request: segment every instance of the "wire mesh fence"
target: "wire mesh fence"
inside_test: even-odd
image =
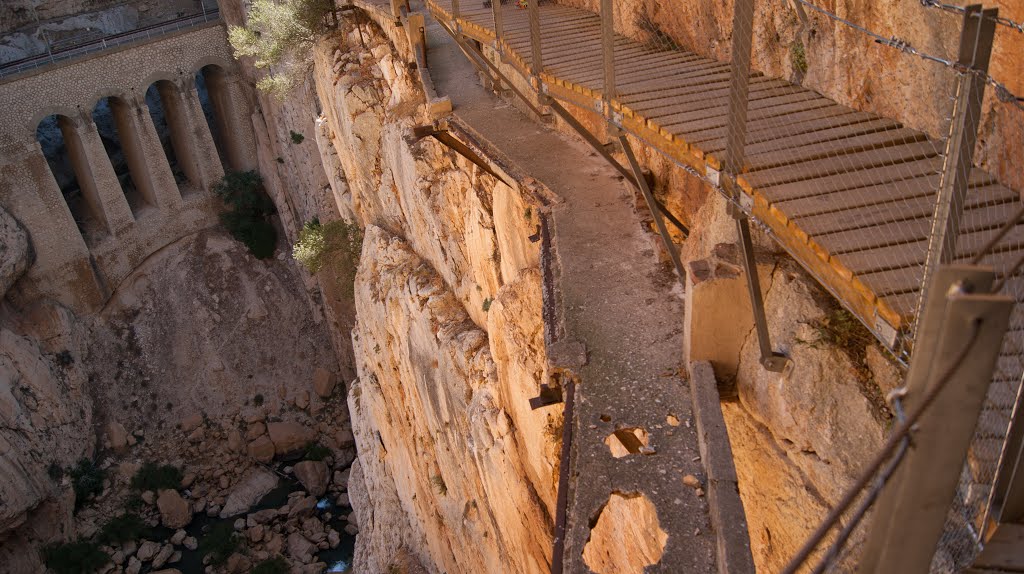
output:
[[[1024,179],[1013,175],[1014,154],[988,150],[983,169],[971,165],[978,126],[1005,123],[1022,126],[1022,101],[1007,83],[991,76],[979,60],[978,38],[960,35],[975,20],[992,22],[1002,33],[1019,34],[1024,28],[1011,19],[927,0],[908,8],[914,18],[936,19],[930,28],[946,34],[937,40],[902,39],[900,29],[875,29],[834,7],[833,12],[809,0],[736,0],[733,14],[717,14],[718,19],[730,18],[731,47],[695,45],[677,20],[607,0],[511,1],[427,0],[432,9],[456,21],[464,32],[492,45],[541,92],[598,114],[716,188],[791,254],[871,332],[847,342],[860,347],[880,340],[904,365],[911,360],[924,286],[939,263],[976,262],[995,267],[1003,291],[1024,302],[1019,255],[1024,253],[1024,226],[1003,227],[1020,209],[1020,194],[1004,183]],[[983,519],[1024,369],[1024,307],[1017,305],[932,567],[939,572],[967,566],[977,551]],[[863,527],[850,529],[848,540],[826,566],[836,571],[853,571],[864,536]],[[797,24],[772,47],[753,31],[768,18]],[[985,88],[989,94],[983,107],[978,94]]]

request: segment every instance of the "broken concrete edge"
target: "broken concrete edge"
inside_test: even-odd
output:
[[[694,361],[689,363],[689,381],[700,450],[707,474],[706,482],[711,525],[715,532],[718,570],[721,574],[754,573],[754,567],[745,513],[739,493],[738,482],[731,448],[718,393],[717,382],[711,364],[706,361]]]

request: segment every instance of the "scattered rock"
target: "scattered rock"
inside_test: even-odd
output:
[[[310,396],[308,391],[302,390],[297,395],[295,399],[295,404],[298,409],[305,410],[309,406],[310,400]]]
[[[156,496],[154,492],[148,490],[143,492],[140,496],[144,503],[148,505],[153,505],[156,500]]]
[[[170,542],[175,545],[181,545],[187,536],[186,530],[180,529],[174,533],[170,539]]]
[[[682,481],[685,485],[691,488],[698,488],[701,486],[701,482],[694,475],[688,474],[683,477]]]
[[[141,570],[142,566],[142,562],[137,558],[133,556],[129,560],[128,565],[125,570],[126,574],[138,574]]]
[[[326,492],[328,484],[328,467],[323,461],[303,461],[296,464],[294,468],[294,473],[296,477],[308,493],[315,497],[321,496]]]
[[[193,551],[198,548],[198,540],[194,536],[189,536],[184,539],[183,544],[186,549]]]
[[[245,448],[245,443],[239,429],[232,429],[228,432],[227,439],[228,447],[233,452],[242,453]]]
[[[161,490],[157,499],[157,506],[161,515],[161,520],[164,525],[169,528],[182,528],[191,522],[192,516],[191,510],[187,501],[183,499],[176,490]]]
[[[348,493],[342,493],[337,496],[336,500],[336,504],[341,507],[350,507],[351,505],[350,499]]]

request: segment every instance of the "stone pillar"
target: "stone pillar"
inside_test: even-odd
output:
[[[119,181],[95,125],[90,117],[68,118],[61,116],[59,122],[70,159],[85,200],[91,214],[106,233],[116,236],[121,235],[133,225],[134,218]]]
[[[134,182],[147,204],[161,208],[173,207],[181,203],[181,197],[148,108],[143,98],[132,98],[128,100],[111,98],[111,107],[122,148]]]
[[[193,79],[190,77],[174,83],[162,81],[157,84],[170,130],[172,143],[178,162],[192,185],[201,190],[210,191],[213,185],[223,177],[224,173],[214,141],[200,104]]]
[[[0,201],[29,233],[34,259],[27,273],[6,295],[17,304],[21,301],[30,301],[41,295],[54,298],[77,312],[87,312],[99,308],[106,296],[101,280],[97,277],[90,263],[90,253],[38,143],[34,142],[0,150]]]
[[[210,66],[203,70],[205,83],[214,112],[228,164],[232,170],[247,171],[257,168],[257,157],[248,101],[237,77],[228,73],[216,66]]]

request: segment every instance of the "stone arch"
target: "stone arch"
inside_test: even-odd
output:
[[[29,121],[24,128],[25,131],[24,140],[29,141],[37,139],[37,134],[40,123],[47,118],[51,116],[63,116],[69,118],[75,118],[80,116],[81,112],[79,109],[61,105],[44,105],[34,112]]]
[[[236,70],[234,61],[218,55],[208,55],[200,58],[195,61],[192,67],[192,74],[197,73],[209,66],[216,66],[220,68],[227,74],[234,75]]]
[[[148,74],[137,87],[137,93],[144,95],[152,85],[160,81],[165,81],[176,84],[182,80],[184,74],[180,72],[161,70]]]
[[[102,100],[112,98],[118,98],[124,101],[129,101],[129,96],[123,90],[111,87],[106,87],[97,90],[81,105],[84,113],[89,113],[96,108],[97,104]]]

